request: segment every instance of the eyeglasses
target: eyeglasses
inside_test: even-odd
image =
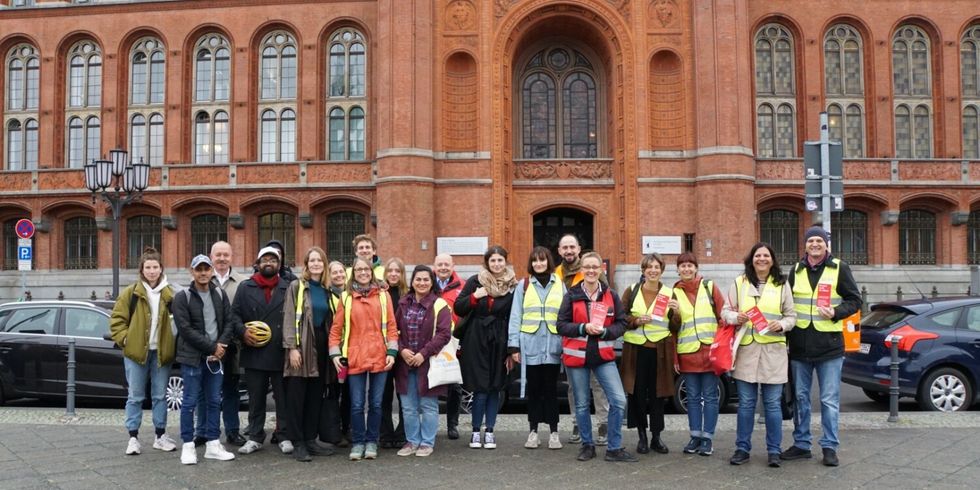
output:
[[[264,258],[259,261],[260,264],[278,264],[280,260],[273,258]]]
[[[599,270],[603,267],[599,266],[582,266],[581,269],[586,270]]]
[[[370,268],[366,268],[360,267],[362,268],[357,268],[353,269],[355,273],[356,272],[371,272],[371,270]]]

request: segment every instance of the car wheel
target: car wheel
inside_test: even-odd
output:
[[[168,380],[165,398],[167,405],[168,411],[175,412],[180,411],[182,402],[184,386],[181,376],[171,375]]]
[[[925,377],[919,388],[917,398],[920,405],[924,410],[950,412],[967,410],[973,399],[973,391],[965,375],[959,370],[947,367],[938,369],[931,372]]]
[[[883,392],[875,391],[867,389],[863,389],[864,394],[870,399],[875,402],[880,403],[889,403],[890,394],[887,392]]]

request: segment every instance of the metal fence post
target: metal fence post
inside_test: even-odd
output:
[[[866,286],[861,286],[861,293],[862,305],[861,307],[862,313],[865,317],[868,313],[868,294]]]
[[[891,339],[891,347],[890,351],[891,355],[890,370],[891,377],[889,391],[889,413],[888,422],[898,422],[899,379],[899,366],[898,343],[901,337],[892,335],[888,337]]]
[[[75,404],[76,380],[76,352],[75,354],[76,340],[74,337],[69,337],[68,342],[67,380],[66,389],[66,411],[65,415],[68,417],[76,417]]]
[[[903,294],[901,286],[898,286],[897,289],[896,293],[897,301],[902,301],[903,297]]]

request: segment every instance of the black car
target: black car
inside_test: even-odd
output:
[[[122,352],[108,337],[112,302],[98,301],[31,301],[0,305],[0,403],[17,398],[64,399],[66,395],[69,338],[74,338],[76,347],[76,396],[81,399],[100,400],[126,400],[128,391],[125,375]],[[166,400],[169,411],[179,411],[182,400],[183,386],[179,365],[174,362],[166,391]]]

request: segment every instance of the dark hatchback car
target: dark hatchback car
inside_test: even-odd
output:
[[[890,350],[892,340],[897,341],[899,352],[899,379],[900,397],[915,397],[922,409],[934,411],[967,411],[977,400],[977,388],[980,383],[980,297],[949,297],[874,304],[870,313],[861,322],[861,350],[845,357],[842,375],[843,382],[862,388],[868,397],[877,401],[887,401],[890,379]]]
[[[109,332],[109,319],[113,302],[107,301],[33,301],[0,305],[0,405],[6,400],[18,398],[64,399],[66,395],[68,342],[70,337],[76,338],[76,396],[81,399],[98,400],[126,400],[128,391],[123,364],[122,351],[105,337]],[[175,363],[168,381],[166,399],[169,411],[179,410],[183,393],[183,385],[179,365]]]

